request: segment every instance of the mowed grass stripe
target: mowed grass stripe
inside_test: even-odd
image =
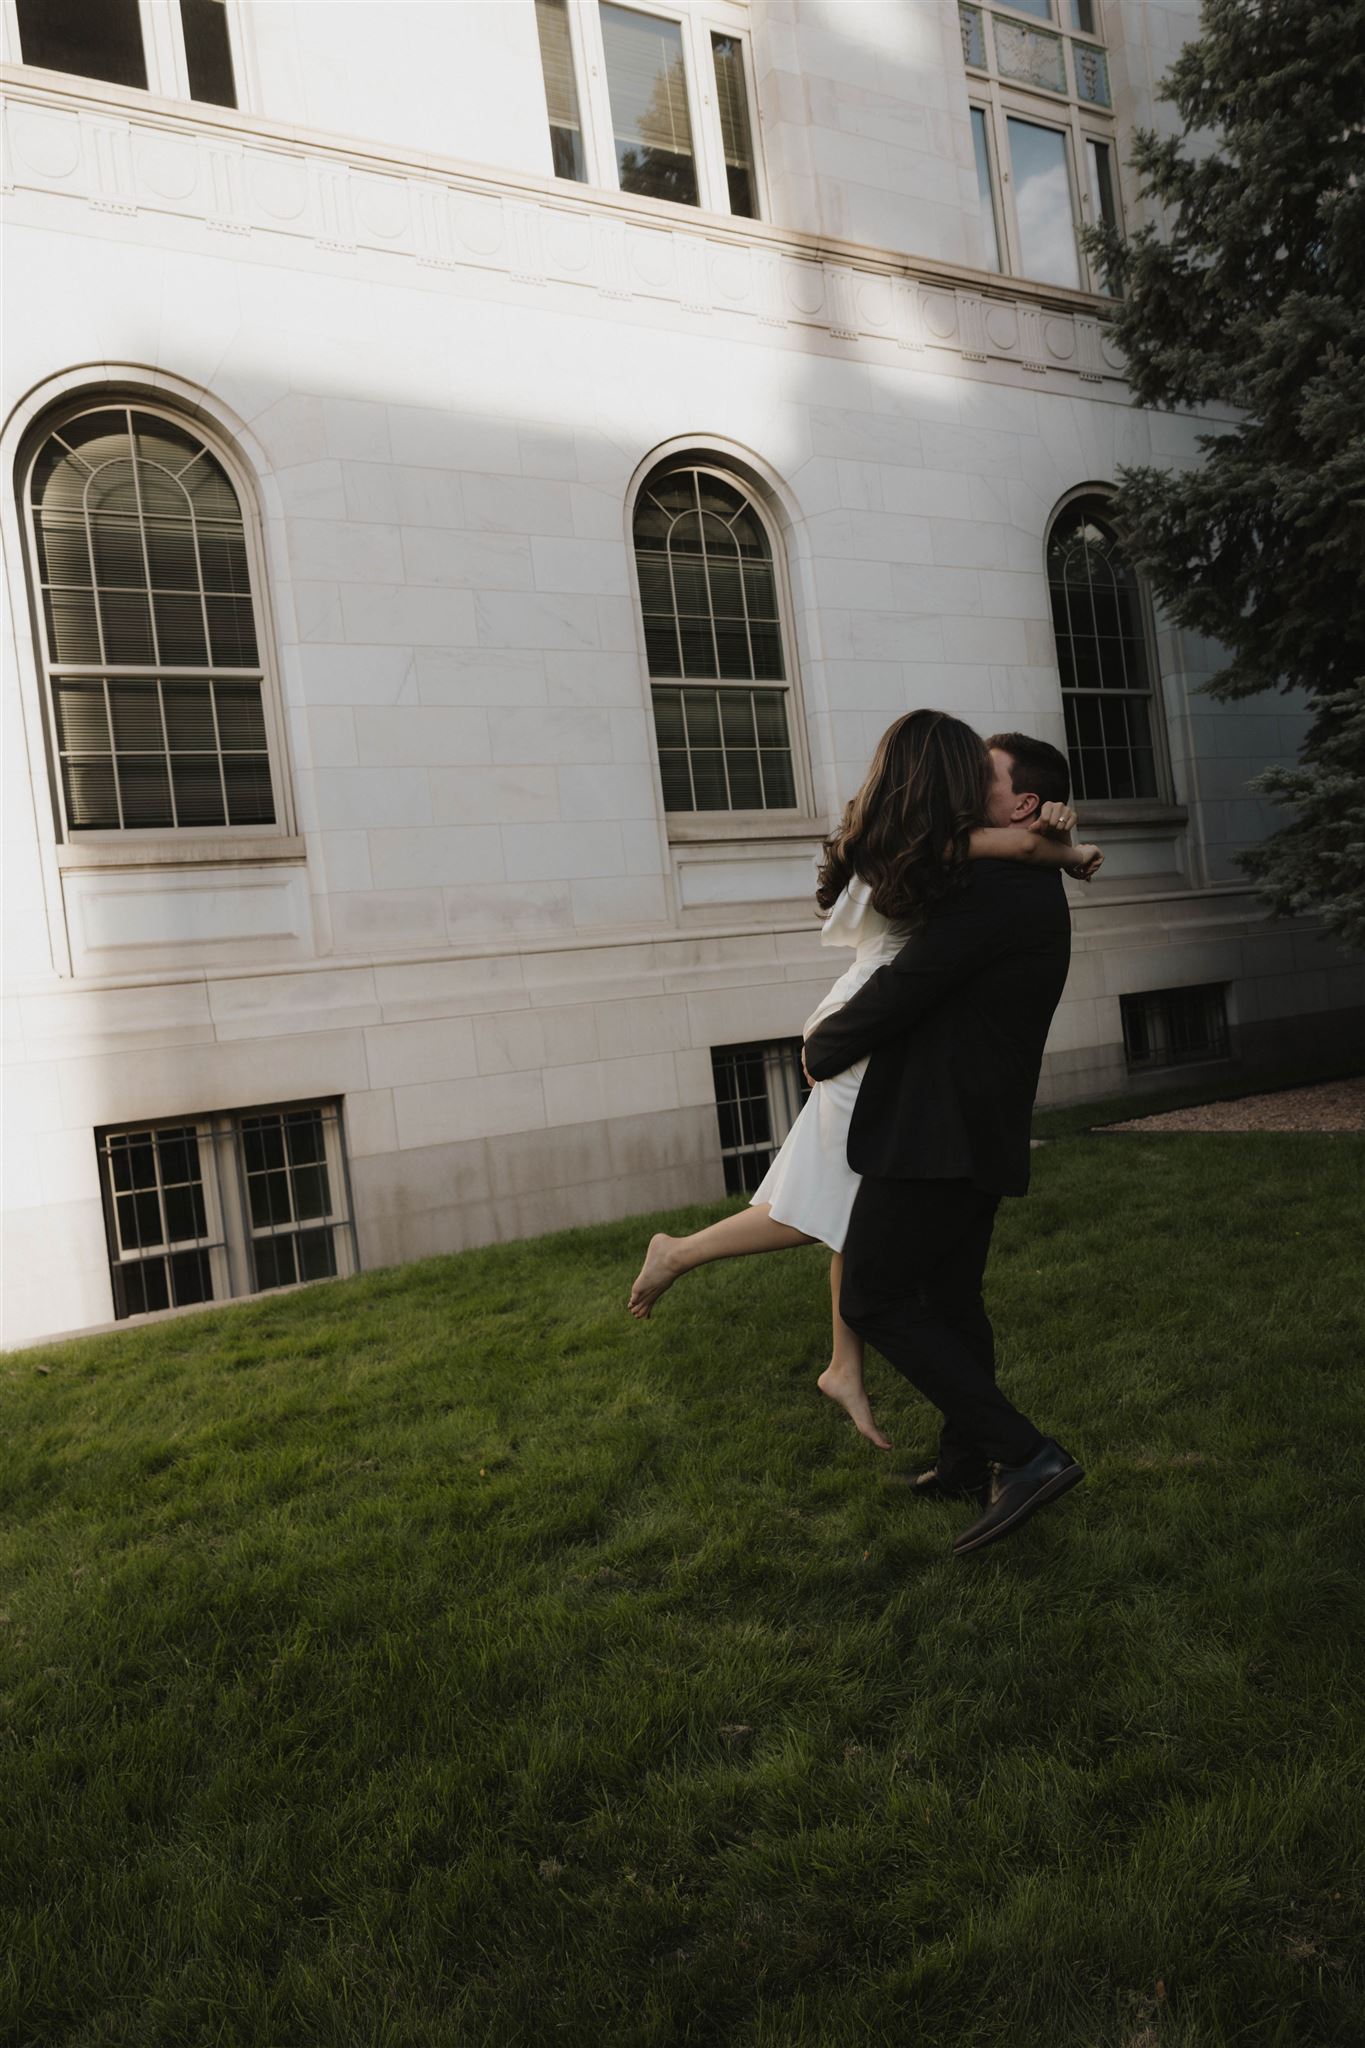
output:
[[[446,2044],[923,2043],[929,2048],[1195,2048],[1356,2042],[1365,2001],[1362,1743],[1360,1143],[1347,1138],[1065,1138],[1036,1154],[1036,1193],[1003,1209],[988,1286],[1010,1391],[1088,1465],[1088,1485],[1009,1543],[967,1564],[947,1555],[970,1510],[909,1503],[812,1384],[826,1356],[826,1262],[815,1250],[709,1269],[678,1285],[643,1328],[622,1307],[650,1220],[468,1254],[5,1360],[4,1567],[6,2038],[28,2045],[446,2048]],[[904,1469],[933,1444],[930,1411],[875,1359],[873,1397]]]

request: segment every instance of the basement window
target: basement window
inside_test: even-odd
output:
[[[1137,993],[1120,997],[1126,1065],[1132,1074],[1157,1071],[1190,1064],[1227,1060],[1230,1056],[1226,985],[1210,985]]]
[[[103,1129],[96,1133],[116,1319],[207,1301],[232,1299],[314,1279],[348,1274],[358,1269],[340,1110],[338,1102],[310,1102]]]
[[[752,1193],[759,1185],[809,1094],[801,1064],[802,1040],[795,1038],[771,1043],[754,1043],[712,1048],[712,1058],[722,1159],[727,1194]]]

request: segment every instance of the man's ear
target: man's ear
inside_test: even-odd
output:
[[[1029,822],[1041,809],[1041,800],[1037,793],[1029,792],[1015,792],[1012,814],[1012,823],[1023,824]]]

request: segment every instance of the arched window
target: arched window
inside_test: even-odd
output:
[[[798,802],[792,740],[790,668],[785,653],[777,570],[767,526],[750,497],[732,478],[693,461],[655,471],[641,490],[635,510],[634,537],[665,806],[671,812],[796,810]]]
[[[1157,798],[1160,793],[1160,759],[1155,728],[1154,675],[1142,594],[1134,571],[1122,553],[1102,498],[1085,496],[1066,505],[1054,523],[1047,550],[1048,577],[1075,796],[1092,800]]]
[[[135,404],[103,404],[68,415],[42,442],[29,470],[27,492],[63,822],[68,833],[272,826],[277,819],[246,527],[235,486],[201,434],[177,420]]]

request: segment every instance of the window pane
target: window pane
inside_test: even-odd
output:
[[[753,693],[753,702],[756,725],[760,743],[766,747],[776,745],[785,747],[789,744],[784,693],[776,691],[758,691]]]
[[[1116,228],[1118,223],[1112,171],[1110,145],[1087,138],[1087,158],[1092,214],[1095,224]],[[1107,275],[1101,272],[1099,281],[1103,290],[1113,293]]]
[[[986,58],[984,32],[984,17],[980,8],[975,6],[963,5],[958,8],[964,63],[970,67],[986,69]]]
[[[620,187],[623,191],[696,205],[698,196],[680,25],[605,3],[600,11]]]
[[[259,658],[250,599],[210,595],[205,600],[213,663],[227,667],[255,667]]]
[[[219,736],[224,751],[260,751],[266,748],[266,733],[260,684],[256,683],[230,683],[219,681],[214,686]]]
[[[198,591],[200,584],[199,566],[195,548],[193,527],[191,521],[183,520],[149,520],[146,524],[146,539],[152,587],[164,590]],[[135,580],[143,581],[140,573]]]
[[[164,746],[158,686],[154,683],[117,682],[110,685],[109,695],[113,724],[115,750],[128,752],[162,750]]]
[[[293,1182],[295,1213],[301,1220],[327,1216],[330,1212],[329,1179],[325,1166],[300,1166],[294,1169]]]
[[[796,794],[790,752],[764,749],[761,756],[766,806],[772,808],[795,808]]]
[[[1030,28],[997,15],[992,17],[997,65],[1001,76],[1026,84],[1062,93],[1067,90],[1062,39]]]
[[[165,1260],[155,1259],[114,1268],[115,1315],[120,1319],[164,1308],[170,1305]]]
[[[229,824],[237,826],[274,823],[275,818],[268,755],[226,754],[222,758],[223,777],[227,795]]]
[[[93,593],[71,590],[44,592],[44,607],[50,650],[54,660],[61,663],[94,664],[100,661],[100,640]]]
[[[99,596],[99,611],[103,627],[105,658],[112,663],[149,666],[154,660],[151,618],[148,599],[141,591],[102,591]]]
[[[1112,104],[1107,58],[1103,50],[1073,42],[1072,48],[1077,94],[1082,102],[1108,107]]]
[[[717,89],[717,97],[731,213],[747,217],[757,217],[753,147],[742,46],[737,38],[713,33],[711,38]]]
[[[200,1250],[173,1255],[169,1261],[173,1298],[176,1306],[213,1299],[213,1293],[210,1261],[206,1251]]]
[[[223,0],[181,0],[181,14],[191,99],[235,109],[237,102],[226,12]]]
[[[44,583],[88,587],[93,581],[88,543],[84,521],[60,514],[44,512],[37,524],[37,544],[40,576]]]
[[[1079,289],[1081,282],[1064,135],[1012,117],[1007,122],[1020,238],[1022,271],[1026,277]]]
[[[215,593],[249,595],[250,589],[244,534],[240,528],[200,524],[197,533],[199,558],[202,568],[204,590]]]
[[[172,749],[215,752],[217,743],[210,687],[208,683],[175,682],[164,685],[164,711],[169,744]]]
[[[751,748],[746,750],[727,749],[726,760],[730,785],[731,807],[737,809],[757,809],[763,807],[763,789],[757,751]]]
[[[1096,26],[1094,0],[1069,0],[1070,25],[1083,33],[1090,34],[1096,33]]]
[[[251,1241],[257,1291],[266,1291],[279,1286],[293,1285],[298,1277],[295,1263],[294,1240],[291,1234],[277,1238],[258,1238]]]
[[[221,826],[227,823],[221,775],[217,755],[171,755],[170,764],[178,824],[182,827],[198,826],[203,827]]]
[[[1043,21],[1052,20],[1052,7],[1051,0],[1009,0],[1009,4],[1018,12],[1027,13]]]
[[[301,1279],[313,1279],[334,1276],[337,1271],[334,1232],[331,1228],[300,1232],[298,1239],[298,1254]]]
[[[120,823],[112,760],[107,757],[103,759],[68,759],[63,762],[62,775],[67,817],[73,830],[118,829]]]
[[[23,63],[145,89],[147,82],[138,0],[16,0]]]
[[[742,618],[736,621],[719,620],[716,625],[717,670],[720,677],[733,680],[750,680],[753,674],[753,670],[748,631]]]
[[[671,615],[666,618],[645,618],[644,624],[648,671],[653,676],[672,676],[681,674],[681,660],[674,620]]]
[[[692,774],[696,798],[696,808],[700,811],[731,809],[724,771],[723,757],[719,750],[693,750],[691,757]]]
[[[140,590],[146,587],[147,580],[140,527],[136,517],[124,517],[103,513],[91,520],[96,582],[105,586],[129,587]]]
[[[167,765],[164,757],[145,757],[125,755],[117,758],[116,766],[125,827],[146,828],[174,825]]]
[[[775,621],[778,616],[775,578],[770,563],[746,560],[743,571],[744,590],[748,615],[751,620]]]
[[[555,175],[583,182],[587,179],[566,0],[536,0],[536,15]]]
[[[108,720],[103,685],[98,682],[84,683],[66,682],[58,685],[54,693],[54,703],[59,748],[64,753],[106,753],[110,751]]]
[[[201,1189],[196,1183],[166,1187],[164,1196],[168,1242],[174,1243],[203,1237],[208,1234]]]
[[[205,667],[208,661],[203,604],[198,594],[184,595],[157,592],[153,598],[159,662],[166,667]]]
[[[779,625],[756,621],[750,621],[750,637],[753,659],[753,672],[756,680],[781,679],[784,674]]]
[[[971,116],[982,226],[985,267],[997,272],[1002,269],[1000,255],[986,116],[983,109],[972,107]]]
[[[714,691],[687,691],[684,698],[688,741],[694,749],[717,747],[721,744],[721,727],[716,695]]]

